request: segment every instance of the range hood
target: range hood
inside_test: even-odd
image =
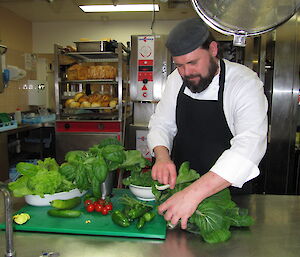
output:
[[[198,14],[210,27],[223,34],[234,36],[233,44],[239,46],[245,46],[246,37],[256,36],[274,29],[288,20],[296,13],[300,6],[300,0],[252,0],[191,0],[194,8]]]

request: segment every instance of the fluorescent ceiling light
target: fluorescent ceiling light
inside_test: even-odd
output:
[[[159,5],[157,4],[130,4],[126,5],[115,5],[117,6],[111,5],[84,5],[78,6],[85,12],[121,12],[125,11],[129,12],[130,11],[134,12],[149,11],[159,11]]]

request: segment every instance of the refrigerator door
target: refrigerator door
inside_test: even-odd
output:
[[[244,1],[238,0],[191,0],[194,8],[200,17],[211,27],[221,33],[228,35],[234,35],[234,43],[237,45],[245,45],[245,37],[258,35],[274,29],[292,17],[300,6],[300,0],[286,0],[282,1],[272,0],[267,0],[263,1],[257,0]]]

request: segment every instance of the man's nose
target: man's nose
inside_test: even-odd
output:
[[[192,73],[192,69],[188,66],[190,65],[185,65],[184,68],[184,76],[190,76]]]

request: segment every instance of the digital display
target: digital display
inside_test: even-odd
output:
[[[153,71],[153,66],[139,66],[139,71]]]

